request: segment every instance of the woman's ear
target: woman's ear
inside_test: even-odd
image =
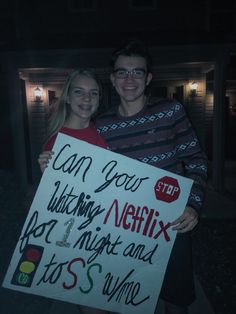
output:
[[[114,88],[115,84],[115,78],[113,73],[111,73],[110,76],[110,80]]]

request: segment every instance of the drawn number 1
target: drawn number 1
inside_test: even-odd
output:
[[[73,227],[75,220],[76,219],[72,218],[70,219],[66,222],[65,223],[64,225],[67,226],[65,233],[61,241],[56,241],[56,245],[63,247],[70,247],[71,244],[67,242],[67,240]]]

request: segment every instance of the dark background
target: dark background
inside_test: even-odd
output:
[[[35,48],[39,49],[50,48],[105,47],[111,47],[116,46],[124,39],[138,36],[143,38],[148,45],[173,45],[204,43],[235,43],[236,38],[235,29],[235,17],[236,9],[234,0],[219,1],[207,0],[190,1],[184,0],[175,1],[161,0],[121,0],[117,1],[103,0],[66,0],[61,2],[53,0],[49,1],[45,0],[37,1],[7,0],[0,3],[0,49],[27,49]]]
[[[33,0],[29,1],[17,0],[1,0],[0,5],[0,55],[20,51],[30,52],[31,50],[94,48],[114,48],[126,39],[137,38],[143,39],[148,46],[169,46],[171,50],[173,46],[191,45],[214,44],[220,48],[223,44],[236,45],[236,0],[217,1],[209,0],[192,1],[188,0],[171,1],[165,0],[86,0],[82,1],[70,0],[59,1],[51,0]],[[235,233],[236,220],[230,216],[225,215],[226,218],[205,215],[194,235],[194,259],[196,272],[214,309],[217,314],[232,314],[236,312],[235,305],[236,294],[235,269]],[[6,270],[7,265],[23,224],[27,212],[20,212],[25,206],[25,194],[23,198],[15,181],[12,142],[12,136],[10,128],[10,110],[8,106],[8,95],[4,87],[8,84],[6,83],[0,67],[1,92],[0,97],[1,114],[0,119],[1,162],[0,167],[0,189],[1,251],[1,279]],[[24,311],[24,303],[34,302],[39,309],[43,304],[40,298],[29,296],[21,297],[12,292],[8,295],[5,289],[1,296],[1,305],[6,300],[21,304],[18,309]],[[234,195],[235,177],[235,164],[229,171],[230,183],[225,195],[236,204]],[[230,71],[236,70],[236,60],[235,56],[230,59]],[[229,151],[235,150],[235,143],[230,144]],[[227,206],[221,205],[222,212],[227,212]],[[219,194],[213,195],[216,200]]]

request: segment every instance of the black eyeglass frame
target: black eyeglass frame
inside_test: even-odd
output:
[[[113,71],[114,75],[118,78],[127,78],[130,74],[132,78],[144,78],[147,73],[147,71],[145,69],[141,68],[135,68],[131,70],[128,70],[124,68],[118,68]],[[125,73],[122,75],[118,75],[116,74],[120,71]],[[136,71],[137,73],[138,71],[142,73],[143,74],[137,75]]]

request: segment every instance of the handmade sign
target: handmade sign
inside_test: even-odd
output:
[[[4,287],[51,298],[113,311],[121,313],[154,313],[168,260],[176,235],[169,223],[182,214],[186,204],[192,184],[191,180],[123,156],[59,133],[53,149],[55,153],[43,175],[30,209],[3,283]]]

